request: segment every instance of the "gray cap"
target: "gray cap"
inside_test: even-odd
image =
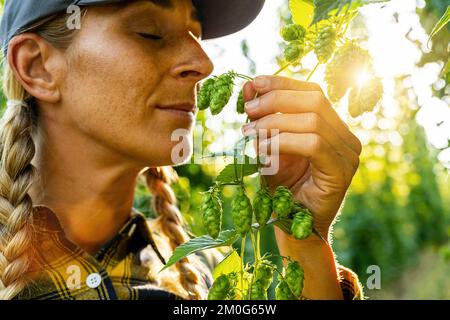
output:
[[[240,30],[247,26],[255,19],[262,9],[265,0],[192,0],[194,5],[199,12],[202,23],[202,39],[211,39],[231,34]],[[122,2],[130,2],[130,0],[6,0],[0,25],[0,41],[4,53],[6,53],[8,44],[11,38],[29,25],[46,17],[59,12],[65,12],[70,5],[86,6],[117,3]]]

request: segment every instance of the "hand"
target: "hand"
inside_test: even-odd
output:
[[[351,132],[346,124],[342,121],[325,96],[319,85],[290,78],[278,76],[259,76],[252,82],[247,82],[244,87],[244,98],[247,102],[245,110],[252,122],[243,127],[244,134],[252,134],[252,130],[268,129],[268,138],[257,142],[260,150],[270,150],[270,143],[273,138],[270,134],[270,129],[279,129],[279,170],[275,175],[265,176],[268,186],[273,190],[279,185],[285,185],[291,189],[295,201],[299,201],[307,207],[314,215],[314,226],[323,237],[327,239],[330,227],[343,201],[347,190],[358,167],[362,146],[357,137]],[[253,100],[257,92],[259,97]]]

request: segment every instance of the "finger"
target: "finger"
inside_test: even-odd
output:
[[[322,92],[316,91],[275,90],[273,90],[251,101],[246,103],[245,110],[251,120],[255,120],[261,118],[270,114],[274,114],[279,112],[290,114],[313,112],[318,114],[334,128],[336,132],[344,141],[348,141],[352,149],[359,155],[362,149],[361,141],[349,130],[348,126],[344,123],[325,97]]]
[[[318,134],[324,138],[329,143],[339,156],[340,156],[346,161],[348,161],[350,166],[355,167],[359,166],[359,155],[348,145],[348,141],[344,141],[329,124],[316,113],[302,113],[300,114],[271,114],[259,119],[244,126],[243,131],[244,135],[251,135],[256,134],[265,138],[269,138],[274,134],[278,134],[279,132],[302,133],[313,133]]]
[[[259,150],[270,155],[272,161],[278,155],[285,154],[301,156],[308,159],[313,166],[313,175],[318,179],[328,181],[330,188],[340,188],[347,184],[347,170],[344,170],[345,164],[326,140],[319,135],[312,133],[294,133],[283,132],[270,138],[264,140],[259,143]]]

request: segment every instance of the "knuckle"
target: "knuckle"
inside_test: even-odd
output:
[[[307,122],[309,127],[312,132],[319,132],[320,130],[320,123],[321,123],[319,115],[315,113],[308,113],[307,118]]]
[[[324,145],[323,140],[318,134],[311,134],[310,136],[309,143],[309,147],[311,155],[318,153],[320,153],[323,149]]]

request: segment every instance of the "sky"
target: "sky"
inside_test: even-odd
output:
[[[383,119],[379,119],[373,114],[365,114],[360,120],[365,130],[377,126],[388,128],[395,123],[389,119],[396,116],[399,111],[397,103],[393,96],[393,80],[396,75],[411,73],[410,83],[413,87],[421,108],[417,116],[417,122],[425,128],[429,141],[435,148],[444,148],[450,138],[450,100],[449,96],[442,100],[432,96],[431,86],[443,86],[438,77],[443,64],[431,63],[420,69],[415,66],[421,55],[420,50],[404,37],[410,28],[413,28],[409,36],[420,42],[425,50],[428,36],[420,24],[419,18],[415,12],[416,8],[424,5],[423,0],[392,0],[387,4],[366,6],[360,12],[365,21],[370,39],[365,45],[370,51],[374,59],[374,63],[377,74],[383,78],[385,93],[382,103],[382,109]],[[248,62],[242,55],[240,47],[242,39],[247,39],[252,59],[256,62],[257,74],[273,74],[278,68],[274,57],[279,53],[278,44],[281,40],[278,32],[280,23],[277,10],[284,1],[280,0],[268,0],[261,13],[249,27],[237,33],[218,39],[203,41],[204,49],[215,64],[214,75],[223,73],[231,69],[244,73],[248,73]],[[230,107],[222,117],[215,117],[209,120],[207,126],[213,129],[225,124],[245,120],[245,116],[236,118]],[[230,131],[217,141],[217,149],[220,150],[227,147],[227,141],[236,141],[239,133]],[[446,167],[450,169],[450,147],[439,154],[439,159]],[[401,135],[394,133],[387,138],[394,144],[401,144]],[[310,81],[319,81],[323,76],[323,69],[319,69]],[[315,63],[315,57],[305,57],[305,66],[312,67]],[[342,109],[337,110],[345,121],[351,121]],[[355,132],[364,144],[366,139],[362,132]],[[395,11],[400,13],[398,22],[394,21],[392,15]],[[439,126],[435,125],[445,119],[444,123]]]

